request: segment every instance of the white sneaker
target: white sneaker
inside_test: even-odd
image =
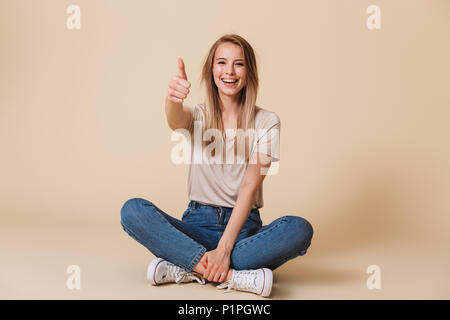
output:
[[[197,281],[198,283],[205,284],[205,281],[201,275],[187,270],[171,263],[161,258],[154,258],[149,264],[147,271],[147,279],[152,285],[156,285],[164,283],[174,282],[176,283]]]
[[[234,270],[233,271],[232,279],[225,282],[216,287],[220,289],[228,288],[227,292],[231,289],[250,292],[255,293],[264,297],[268,297],[271,291],[273,279],[273,275],[271,270],[266,268],[263,268],[255,270],[242,270],[238,271]]]

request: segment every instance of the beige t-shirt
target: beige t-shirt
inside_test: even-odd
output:
[[[211,149],[207,152],[205,146],[201,144],[196,132],[200,134],[200,139],[204,139],[209,145],[211,142],[211,136],[205,135],[204,128],[204,107],[201,103],[197,105],[188,106],[192,113],[194,122],[197,128],[202,128],[200,132],[199,130],[193,132],[194,138],[191,144],[191,158],[188,179],[188,189],[189,199],[205,204],[210,205],[228,207],[234,207],[237,200],[239,189],[243,179],[248,163],[245,163],[245,158],[241,158],[234,156],[235,146],[233,142],[237,131],[226,132],[227,140],[220,163],[215,163],[204,156],[211,153]],[[276,113],[261,109],[256,112],[255,121],[254,138],[251,143],[249,152],[250,156],[256,151],[269,155],[272,161],[271,166],[278,165],[279,158],[279,146],[280,120]],[[257,192],[253,208],[259,208],[263,207],[263,194],[261,186]]]

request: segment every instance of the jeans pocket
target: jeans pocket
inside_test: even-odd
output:
[[[186,209],[182,215],[182,220],[184,220],[190,217],[191,215],[194,211],[194,209],[190,207]]]
[[[256,212],[252,210],[250,213],[248,220],[249,220],[255,224],[261,227],[262,225],[262,220],[261,220],[259,212]]]

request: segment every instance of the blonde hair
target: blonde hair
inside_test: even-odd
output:
[[[246,69],[246,75],[245,84],[240,93],[237,125],[237,129],[242,129],[245,131],[250,128],[254,128],[254,122],[256,113],[259,109],[256,104],[259,82],[256,59],[254,51],[250,44],[246,40],[240,36],[235,34],[226,34],[219,38],[211,47],[203,65],[201,81],[206,87],[206,100],[204,103],[204,130],[212,129],[218,129],[222,134],[222,138],[225,139],[224,129],[222,119],[221,103],[217,86],[214,81],[213,72],[214,57],[218,46],[224,43],[231,43],[239,46],[242,50],[244,57],[244,62]],[[237,150],[237,143],[239,145],[245,141],[246,161],[248,161],[248,149],[250,142],[238,132],[235,141],[235,155]],[[192,133],[193,127],[188,130]],[[251,140],[255,137],[249,137]]]

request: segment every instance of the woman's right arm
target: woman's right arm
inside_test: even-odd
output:
[[[188,107],[183,106],[183,102],[186,98],[189,93],[189,89],[191,85],[187,79],[185,68],[183,60],[180,57],[178,60],[179,74],[172,79],[169,83],[168,95],[166,99],[165,108],[166,115],[168,124],[171,129],[174,130],[181,128],[188,129],[191,122],[192,115]]]

